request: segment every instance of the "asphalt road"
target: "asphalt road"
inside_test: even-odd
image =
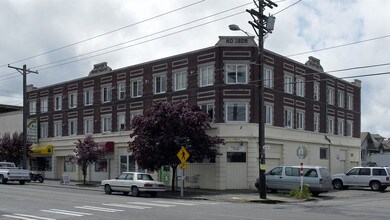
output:
[[[302,220],[341,220],[386,219],[390,219],[390,204],[388,200],[390,192],[381,193],[363,189],[355,190],[337,191],[326,194],[313,201],[276,204],[226,202],[205,200],[194,200],[124,196],[120,194],[107,195],[102,192],[77,189],[72,189],[38,186],[40,185],[20,185],[11,183],[6,185],[0,184],[0,219],[42,219],[46,220],[59,219],[134,219],[141,220],[145,219],[152,220],[199,220],[203,219],[214,220],[246,219],[275,220],[297,219]]]

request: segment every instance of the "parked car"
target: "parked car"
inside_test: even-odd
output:
[[[0,162],[0,182],[1,184],[5,184],[9,181],[20,181],[18,182],[22,185],[24,185],[26,181],[30,180],[30,174],[29,176],[30,171],[29,170],[21,169],[15,166],[15,164],[11,162]]]
[[[335,189],[346,189],[351,186],[369,187],[373,190],[378,191],[384,191],[390,184],[390,167],[354,167],[345,174],[338,174],[332,175],[332,184]]]
[[[272,192],[276,192],[278,190],[290,190],[296,188],[300,188],[301,185],[300,166],[278,166],[266,173],[266,188]],[[312,195],[317,196],[321,193],[328,192],[332,188],[331,179],[331,175],[326,167],[318,166],[303,166],[303,184],[308,186]],[[257,179],[255,184],[256,188],[259,188],[259,180]]]
[[[165,187],[164,183],[156,181],[152,178],[152,176],[146,173],[134,172],[124,172],[114,179],[102,180],[101,184],[104,188],[105,194],[110,194],[113,192],[121,192],[125,195],[128,195],[130,191],[132,195],[137,197],[142,193],[146,193],[155,198],[158,192],[165,191]]]

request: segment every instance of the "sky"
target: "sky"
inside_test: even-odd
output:
[[[112,69],[116,69],[216,45],[219,36],[236,36],[245,35],[242,31],[230,31],[227,25],[236,24],[250,35],[256,35],[248,21],[253,19],[245,10],[257,7],[250,0],[89,0],[0,0],[0,104],[23,106],[22,91],[23,85],[22,74],[7,66],[22,68],[25,63],[27,68],[39,74],[31,73],[27,75],[27,84],[32,84],[37,88],[87,76],[95,63],[106,62]],[[264,11],[265,15],[274,15],[276,19],[274,30],[265,40],[265,48],[302,63],[306,62],[309,56],[313,56],[321,60],[321,64],[325,71],[337,77],[353,77],[344,80],[351,81],[357,79],[362,81],[361,99],[361,131],[380,134],[386,138],[390,137],[390,127],[386,124],[390,116],[390,103],[385,99],[390,93],[390,73],[390,16],[386,16],[390,10],[390,0],[273,0],[279,6]]]

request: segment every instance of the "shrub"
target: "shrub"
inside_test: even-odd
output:
[[[304,185],[302,190],[299,188],[292,189],[289,194],[290,197],[298,199],[307,199],[311,198],[310,191],[309,187],[306,185]]]

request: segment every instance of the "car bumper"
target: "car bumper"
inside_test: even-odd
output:
[[[142,189],[140,186],[139,191],[142,192],[161,192],[167,190],[164,188],[155,188],[149,187],[151,188],[146,188],[142,187]]]

